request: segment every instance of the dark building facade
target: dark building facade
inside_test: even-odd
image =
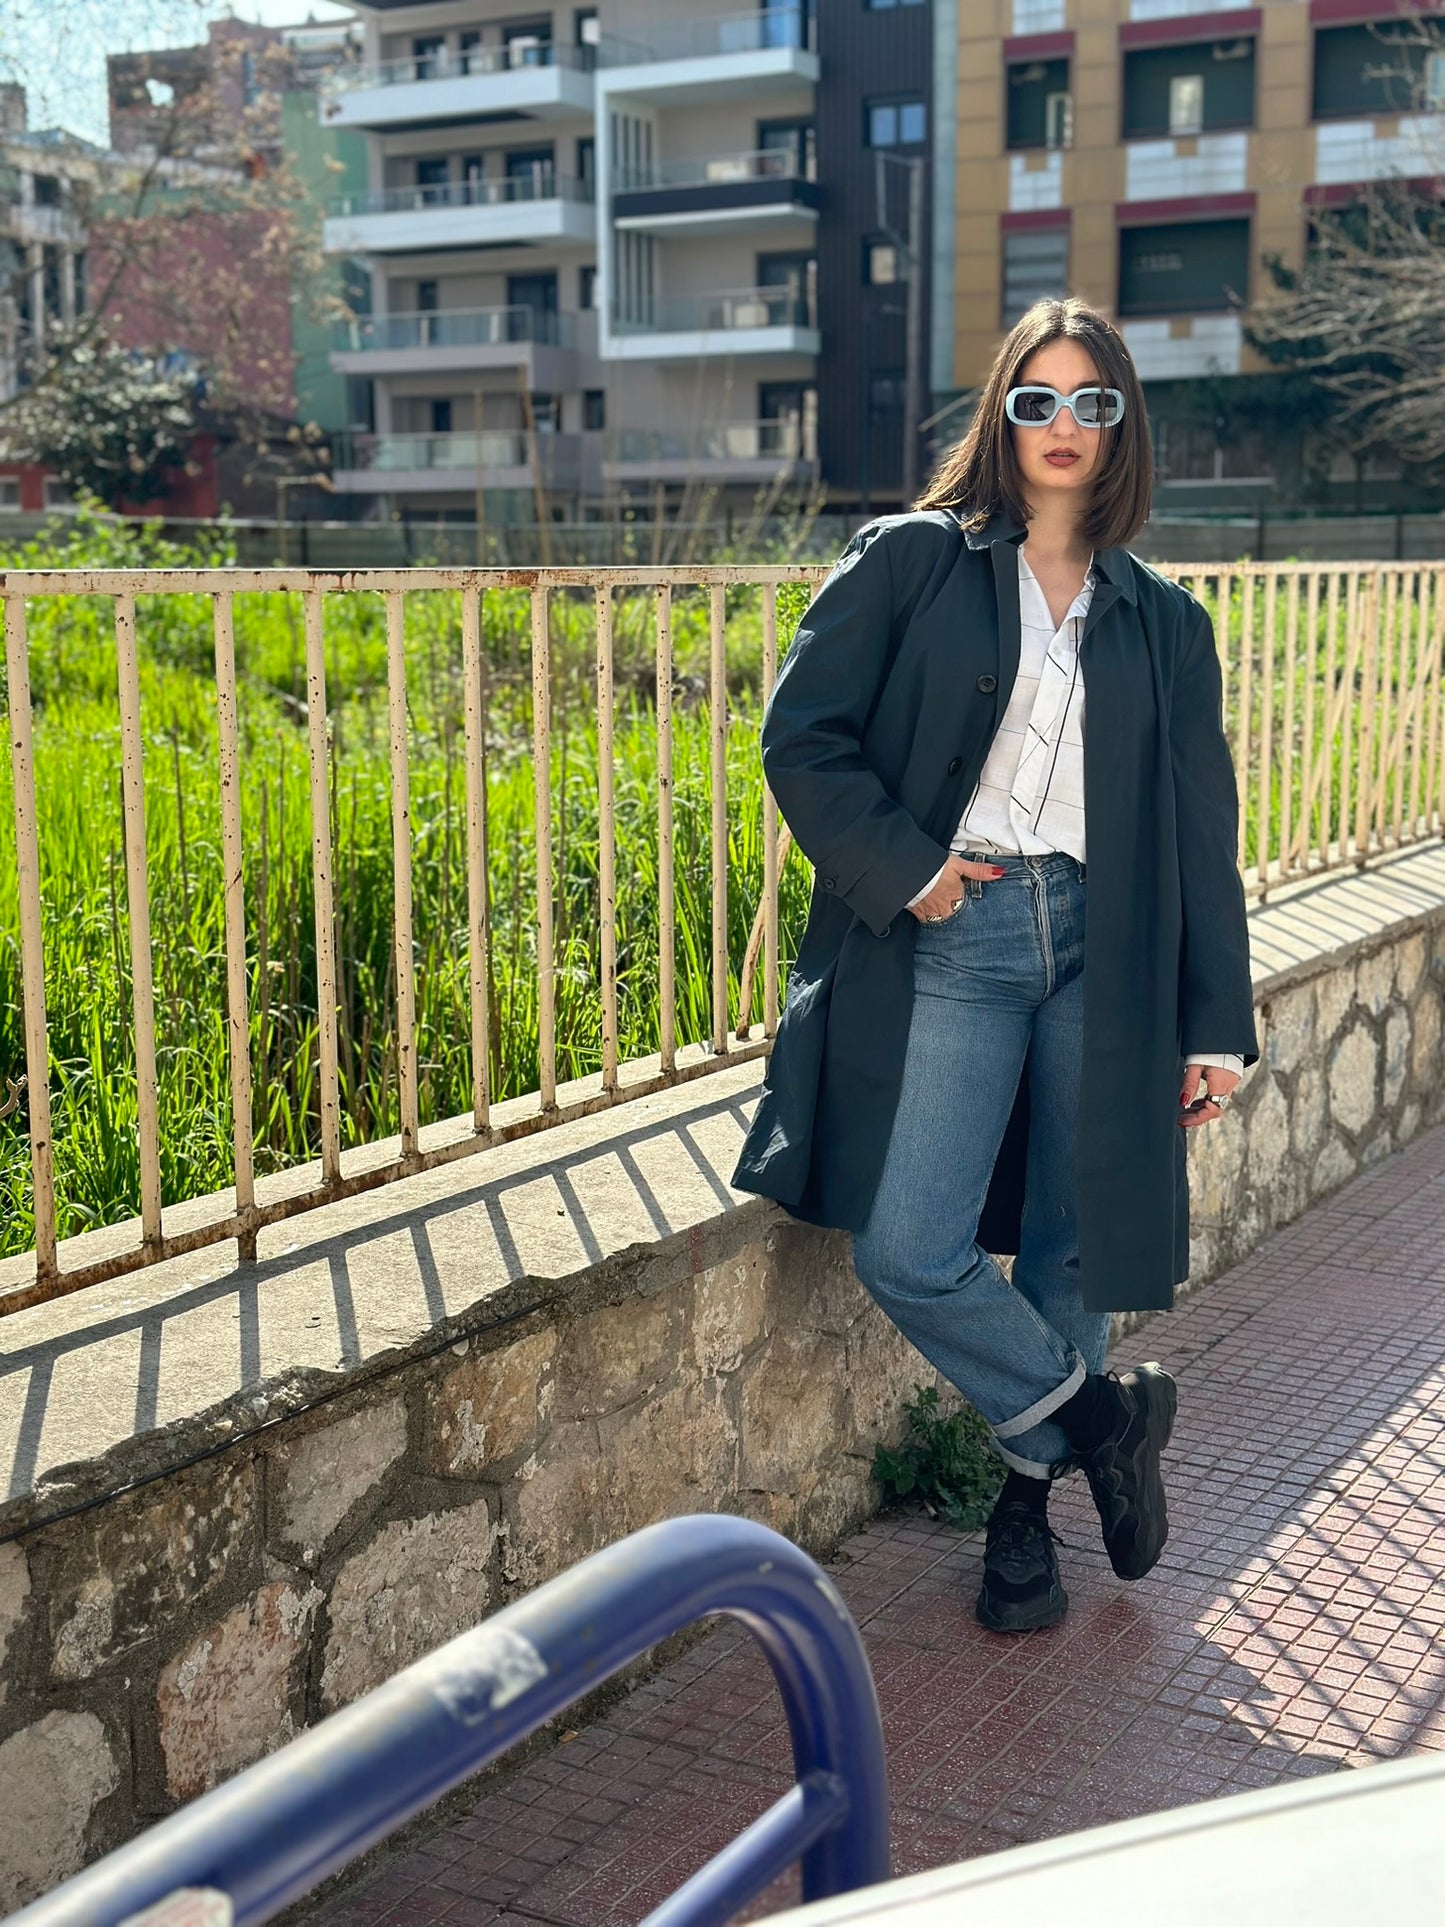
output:
[[[915,421],[929,413],[930,256],[934,198],[933,0],[830,0],[818,10],[817,154],[822,203],[818,250],[819,382],[819,457],[831,505],[879,510],[899,505],[904,479],[904,421],[909,392],[909,273],[920,277],[915,300]],[[916,169],[921,204],[916,218],[917,260],[908,260],[910,174]]]

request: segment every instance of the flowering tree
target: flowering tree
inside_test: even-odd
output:
[[[92,328],[80,341],[60,337],[50,350],[53,364],[21,399],[5,429],[11,458],[42,465],[63,479],[73,492],[94,495],[111,508],[154,501],[190,463],[200,386],[196,374],[167,366],[164,359],[122,349]]]

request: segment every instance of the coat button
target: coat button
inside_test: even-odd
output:
[[[957,774],[962,766],[962,759],[958,757],[954,757],[949,763],[947,767],[947,773],[951,776]]]
[[[880,932],[880,938],[886,938],[889,936],[891,929],[891,925],[885,925]]]
[[[977,680],[977,689],[984,693],[992,693],[997,687],[997,678],[991,674],[984,673]]]
[[[833,876],[823,878],[824,889],[831,890],[835,889],[836,880]]]

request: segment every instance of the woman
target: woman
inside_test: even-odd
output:
[[[1222,724],[1220,673],[1210,621],[1199,603],[1126,553],[1148,514],[1152,471],[1142,391],[1123,339],[1100,314],[1076,301],[1038,303],[1001,347],[971,426],[912,513],[879,519],[855,535],[804,617],[769,704],[761,738],[767,781],[816,878],[765,1086],[733,1180],[812,1223],[849,1229],[859,1278],[901,1330],[988,1420],[1009,1473],[988,1529],[978,1617],[1000,1632],[1052,1625],[1067,1606],[1046,1511],[1050,1480],[1071,1464],[1085,1467],[1115,1572],[1137,1580],[1157,1562],[1168,1530],[1159,1456],[1173,1428],[1175,1384],[1156,1364],[1113,1377],[1103,1370],[1113,1311],[1167,1308],[1189,1265],[1185,1131],[1219,1119],[1242,1070],[1257,1058],[1244,897],[1236,862],[1237,788]],[[1010,1283],[989,1253],[1017,1254]]]

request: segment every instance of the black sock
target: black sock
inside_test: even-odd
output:
[[[1009,1503],[1021,1504],[1041,1517],[1045,1516],[1050,1486],[1050,1479],[1032,1477],[1010,1468],[994,1507],[995,1514]]]
[[[1119,1395],[1112,1380],[1105,1374],[1087,1374],[1077,1391],[1053,1413],[1073,1450],[1087,1453],[1095,1449],[1111,1436],[1118,1423],[1120,1411]]]

